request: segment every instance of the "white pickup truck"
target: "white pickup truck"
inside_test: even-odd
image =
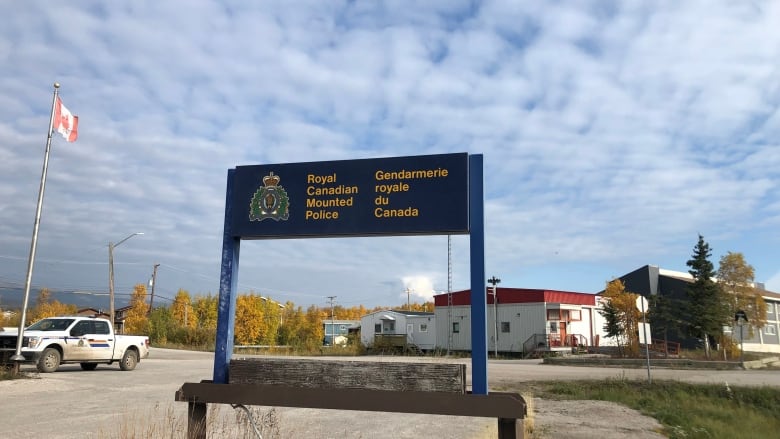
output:
[[[99,318],[75,316],[45,318],[31,325],[24,330],[21,354],[25,359],[25,363],[35,363],[39,372],[46,373],[55,372],[62,363],[79,363],[83,370],[94,371],[99,364],[111,364],[118,361],[122,371],[133,370],[142,358],[147,358],[149,353],[149,341],[148,336],[115,335],[112,326],[108,320]],[[15,353],[18,329],[4,330],[0,329],[0,363],[11,364],[10,357]]]

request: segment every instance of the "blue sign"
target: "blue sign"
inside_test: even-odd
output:
[[[234,181],[232,223],[231,232],[233,236],[248,239],[295,237],[430,234],[447,234],[468,233],[468,153],[353,160],[245,166],[235,168]]]

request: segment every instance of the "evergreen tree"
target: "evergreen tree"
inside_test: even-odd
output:
[[[648,319],[652,329],[663,333],[663,337],[665,349],[665,355],[668,355],[668,341],[670,333],[675,334],[679,334],[681,323],[681,306],[678,300],[668,295],[663,295],[659,294],[650,296],[649,301]]]
[[[690,334],[702,338],[704,342],[706,356],[710,359],[710,336],[722,336],[723,326],[729,324],[728,306],[721,288],[714,280],[715,275],[714,266],[710,261],[711,249],[700,234],[692,256],[686,263],[690,268],[689,272],[695,280],[687,288],[688,301],[686,305],[688,321],[688,329]]]
[[[617,309],[614,305],[611,300],[603,300],[601,308],[597,311],[605,318],[605,323],[603,328],[607,337],[611,337],[615,338],[620,353],[622,354],[621,336],[623,332],[620,322],[619,314]]]

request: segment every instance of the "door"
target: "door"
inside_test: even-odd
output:
[[[406,325],[407,343],[413,344],[414,342],[413,329],[414,331],[414,323],[407,323]]]
[[[561,342],[561,345],[566,346],[570,343],[567,337],[566,326],[566,322],[559,322],[559,334]]]
[[[71,330],[71,336],[70,340],[73,340],[69,355],[65,354],[65,360],[85,361],[110,360],[112,355],[114,339],[110,331],[108,322],[100,320],[82,320],[75,325]]]
[[[112,359],[114,345],[116,342],[115,338],[110,329],[108,321],[98,320],[92,321],[94,330],[91,334],[89,339],[91,358],[99,360],[108,360]]]

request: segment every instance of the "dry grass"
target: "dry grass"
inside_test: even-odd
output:
[[[533,395],[529,393],[521,393],[522,398],[525,400],[527,413],[525,418],[523,419],[524,437],[527,439],[533,439],[535,431],[535,419],[534,421],[535,405]]]
[[[108,426],[99,429],[94,437],[98,439],[168,439],[187,438],[187,416],[184,403],[176,406],[172,403],[164,406],[157,404],[153,408],[144,410],[130,409],[111,421]],[[247,407],[248,412],[240,408],[234,409],[227,405],[210,404],[208,408],[207,425],[207,437],[218,438],[256,439],[258,431],[263,439],[279,439],[283,437],[291,437],[281,432],[281,415],[276,409],[263,409],[256,407]]]

